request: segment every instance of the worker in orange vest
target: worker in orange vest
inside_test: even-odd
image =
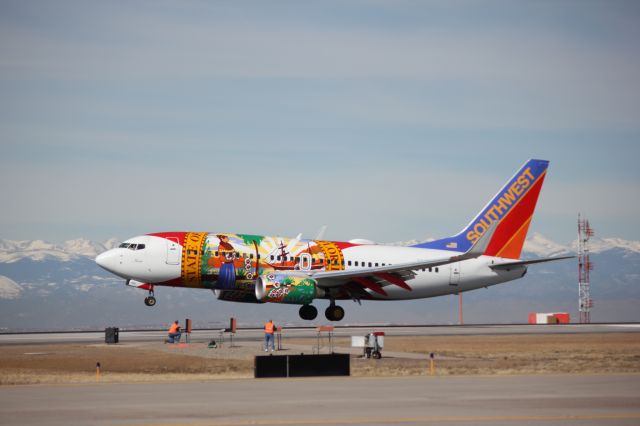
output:
[[[175,343],[179,342],[181,335],[181,329],[179,325],[179,321],[177,319],[171,326],[168,332],[168,338],[166,342],[169,343]]]
[[[267,352],[269,348],[270,345],[271,348],[271,352],[273,352],[275,348],[274,343],[274,336],[275,328],[276,328],[271,319],[264,325],[265,341],[265,346],[264,351]]]

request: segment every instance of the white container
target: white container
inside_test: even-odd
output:
[[[351,336],[351,346],[354,347],[365,347],[366,343],[365,342],[366,339],[365,336]]]

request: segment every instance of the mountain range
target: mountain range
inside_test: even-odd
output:
[[[236,317],[240,326],[258,325],[270,317],[282,324],[306,324],[298,318],[296,306],[266,304],[261,306],[217,301],[211,291],[174,288],[158,288],[155,293],[159,304],[151,308],[143,305],[146,292],[125,286],[122,280],[99,268],[93,260],[96,255],[117,245],[119,241],[114,238],[103,242],[75,239],[56,244],[39,240],[27,241],[0,240],[0,331],[90,329],[112,326],[127,328],[163,327],[176,319],[192,318],[197,327],[225,327],[229,317]],[[530,266],[527,276],[520,280],[463,294],[464,323],[526,323],[528,312],[570,312],[573,319],[577,319],[577,263],[575,259]],[[592,297],[595,303],[592,313],[592,322],[640,322],[640,242],[613,238],[591,238],[589,246],[595,268],[591,275]],[[458,322],[458,296],[445,296],[437,298],[388,303],[363,301],[362,307],[348,301],[341,302],[347,313],[344,323],[453,324]],[[526,240],[523,257],[530,258],[576,254],[577,241],[564,244],[557,243],[538,233],[534,233]],[[326,301],[318,301],[320,315],[314,323],[325,322],[322,314]]]

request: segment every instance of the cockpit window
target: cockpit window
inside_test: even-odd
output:
[[[121,243],[119,246],[119,248],[127,248],[131,250],[142,250],[146,247],[145,244],[125,243]]]

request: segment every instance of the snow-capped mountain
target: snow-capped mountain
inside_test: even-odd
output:
[[[0,263],[11,263],[16,262],[22,259],[30,259],[35,261],[56,260],[66,262],[77,259],[81,257],[90,257],[94,258],[97,254],[114,247],[118,244],[118,240],[113,238],[101,243],[80,238],[66,241],[60,244],[55,244],[41,240],[25,241],[16,241],[0,239]]]
[[[578,241],[574,240],[566,244],[561,244],[550,239],[537,232],[533,232],[526,239],[523,249],[525,255],[540,257],[545,257],[558,256],[577,253],[578,249]],[[592,237],[589,241],[589,245],[590,253],[599,253],[615,249],[619,249],[636,253],[640,253],[640,241],[632,241],[619,238],[602,238]],[[433,241],[433,238],[427,238],[421,241],[413,240],[390,243],[390,245],[403,246],[408,246],[426,242]]]
[[[0,299],[15,299],[19,297],[21,292],[22,292],[22,288],[15,282],[9,278],[5,276],[0,275]]]
[[[217,301],[211,291],[164,287],[156,289],[157,306],[150,308],[143,305],[144,291],[124,286],[124,281],[99,268],[93,260],[97,254],[118,244],[115,238],[101,243],[78,238],[57,244],[41,241],[13,241],[0,239],[0,330],[49,330],[53,329],[151,326],[160,327],[178,318],[193,318],[195,323],[223,327],[231,316],[237,317],[242,326],[259,324],[269,316],[281,323],[303,324],[298,318],[298,306],[273,304],[255,305]],[[574,259],[531,266],[523,279],[481,290],[464,293],[466,323],[489,323],[526,322],[528,312],[570,311],[575,318],[577,314],[577,263]],[[590,242],[592,259],[596,266],[591,275],[593,297],[595,305],[592,315],[593,321],[640,321],[640,311],[636,308],[640,300],[640,242],[613,238],[592,238]],[[446,323],[457,323],[457,297],[444,297],[389,303],[365,302],[360,306],[347,302],[342,303],[348,313],[344,322]],[[526,241],[523,256],[531,258],[574,254],[578,243],[560,244],[534,232]],[[326,301],[318,301],[317,306],[323,310]]]
[[[575,240],[566,245],[559,244],[551,240],[536,232],[534,232],[525,242],[523,250],[527,253],[535,254],[542,257],[553,256],[575,253],[578,253],[578,241]],[[600,253],[616,249],[619,249],[635,253],[640,253],[640,241],[632,241],[619,238],[606,238],[590,237],[588,244],[590,253]]]
[[[537,257],[548,257],[564,255],[574,252],[570,247],[571,246],[559,244],[551,240],[536,232],[533,232],[526,240],[523,249],[525,253],[531,254]]]
[[[592,237],[589,241],[589,249],[591,253],[599,253],[615,249],[620,249],[636,253],[640,253],[640,241],[631,241],[618,238],[602,238]],[[578,250],[578,244],[577,240],[571,243],[571,248],[574,252]]]

